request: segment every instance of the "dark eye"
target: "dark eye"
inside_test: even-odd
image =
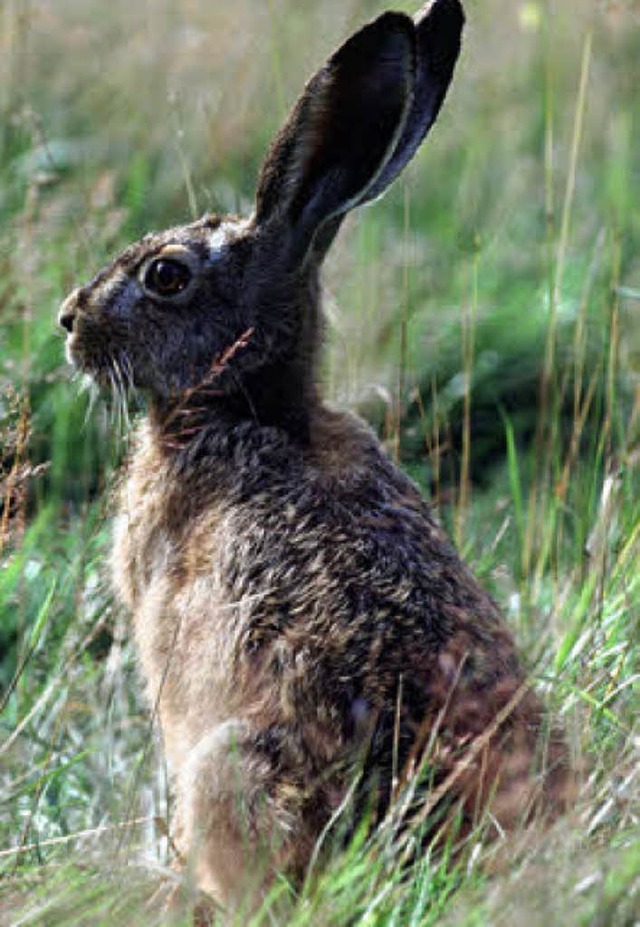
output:
[[[151,263],[146,270],[144,277],[144,286],[151,292],[163,297],[172,297],[184,291],[190,282],[192,275],[190,269],[182,262],[172,259],[159,258]]]

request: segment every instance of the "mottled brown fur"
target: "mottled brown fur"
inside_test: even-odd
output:
[[[231,907],[266,886],[278,868],[300,879],[319,835],[360,775],[350,814],[384,815],[427,763],[430,771],[407,813],[448,808],[467,830],[487,805],[501,827],[512,828],[535,812],[550,815],[562,808],[572,792],[565,747],[557,733],[546,736],[540,703],[528,689],[511,637],[495,605],[461,561],[413,483],[388,459],[373,433],[357,417],[327,408],[317,392],[315,369],[321,334],[319,266],[345,212],[387,187],[413,154],[438,112],[458,53],[462,14],[457,0],[439,0],[412,19],[387,13],[348,41],[313,78],[272,148],[260,179],[256,213],[250,220],[214,217],[144,238],[67,299],[61,313],[72,361],[102,383],[137,387],[150,403],[120,488],[113,558],[114,589],[130,610],[150,704],[157,706],[176,796],[179,846],[196,860],[199,885]],[[174,292],[159,291],[154,282],[159,259],[177,261],[180,277]]]

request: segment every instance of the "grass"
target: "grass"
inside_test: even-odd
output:
[[[640,242],[637,87],[640,83],[637,3],[475,3],[469,0],[466,50],[447,107],[430,143],[388,198],[348,222],[327,268],[329,336],[325,381],[331,397],[366,412],[405,467],[424,485],[466,558],[501,603],[545,696],[563,721],[585,780],[577,810],[549,832],[489,848],[478,833],[461,860],[426,855],[407,873],[398,869],[392,827],[368,841],[363,834],[294,900],[281,884],[270,915],[292,925],[630,925],[640,910],[638,709],[640,504],[638,498]],[[291,0],[251,3],[132,4],[64,1],[42,6],[10,0],[0,9],[0,387],[0,497],[0,925],[164,924],[156,890],[172,879],[167,778],[143,704],[125,617],[114,610],[107,580],[109,490],[127,445],[102,402],[93,409],[69,380],[54,322],[57,305],[77,280],[88,279],[121,245],[150,228],[187,219],[193,210],[247,208],[262,151],[308,72],[350,28],[382,8],[370,0],[326,0],[310,9]]]

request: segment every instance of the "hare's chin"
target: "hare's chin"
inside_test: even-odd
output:
[[[81,374],[84,380],[89,380],[100,386],[109,385],[108,377],[105,371],[103,371],[96,365],[91,363],[82,353],[79,349],[76,336],[71,334],[67,339],[65,347],[65,353],[67,361],[74,369],[77,373]]]
[[[74,335],[69,335],[66,340],[65,345],[65,356],[68,363],[74,366],[78,366],[77,360],[74,355]]]
[[[67,337],[65,345],[65,354],[67,362],[75,368],[76,370],[93,376],[95,372],[87,362],[82,352],[78,343],[78,339],[76,334],[72,334]]]

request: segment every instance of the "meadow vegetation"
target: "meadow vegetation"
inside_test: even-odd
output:
[[[325,389],[336,402],[360,409],[380,429],[390,451],[426,489],[464,556],[504,608],[540,690],[563,722],[584,782],[576,811],[548,831],[485,845],[482,827],[457,856],[426,854],[408,870],[398,867],[400,834],[390,820],[371,838],[364,831],[293,899],[283,881],[254,923],[306,925],[563,925],[627,927],[640,921],[640,208],[640,9],[637,0],[469,0],[465,50],[441,120],[412,167],[386,198],[348,221],[327,267]],[[127,622],[113,605],[107,575],[110,491],[128,443],[128,425],[104,397],[93,403],[67,370],[55,317],[61,299],[132,238],[205,211],[248,211],[261,154],[308,74],[355,25],[385,8],[378,0],[233,0],[151,0],[137,4],[120,0],[4,0],[0,16],[0,926],[163,924],[162,886],[172,883],[171,811],[166,771],[156,748],[153,720],[142,703]],[[413,4],[400,0],[390,5],[411,12]]]

